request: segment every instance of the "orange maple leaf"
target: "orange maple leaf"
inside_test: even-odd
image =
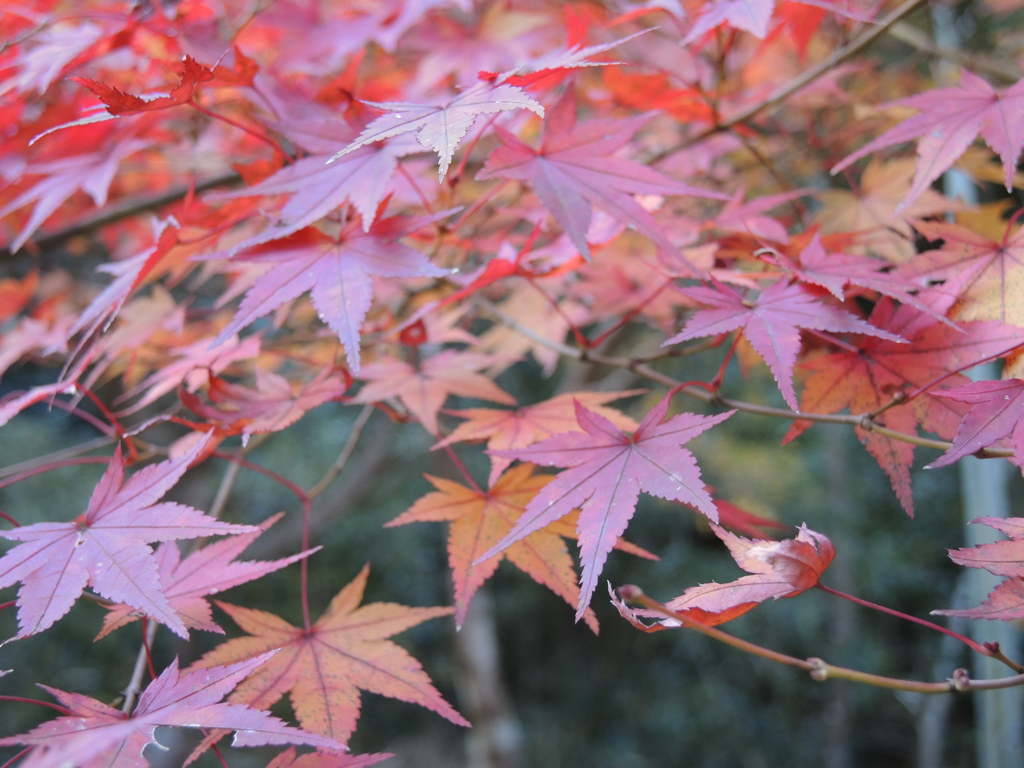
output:
[[[523,448],[559,433],[580,430],[575,415],[574,400],[578,400],[582,405],[603,416],[624,431],[635,431],[638,422],[619,411],[605,406],[608,402],[644,393],[642,389],[610,392],[574,392],[561,394],[542,402],[512,410],[487,408],[476,408],[448,411],[452,415],[467,418],[449,436],[435,445],[434,449],[464,441],[487,440],[487,450],[499,450]],[[511,465],[513,460],[490,454],[492,470],[488,482],[493,486],[501,474]]]
[[[274,649],[280,649],[276,655],[243,681],[228,698],[233,703],[268,708],[288,691],[295,714],[305,730],[345,742],[354,731],[360,710],[360,689],[424,706],[454,723],[469,727],[469,723],[441,697],[420,665],[404,648],[385,639],[429,619],[453,613],[452,607],[414,608],[391,603],[374,603],[359,607],[370,569],[366,565],[357,577],[336,595],[323,615],[307,632],[268,612],[216,602],[249,636],[232,639],[204,655],[192,668],[205,668],[248,659]]]
[[[425,475],[437,490],[422,497],[407,511],[385,525],[389,527],[415,522],[450,522],[448,542],[449,562],[452,572],[455,591],[455,614],[457,626],[461,628],[473,595],[493,575],[501,561],[506,558],[536,581],[552,590],[573,607],[579,602],[579,585],[571,557],[561,536],[568,534],[575,538],[575,529],[562,527],[555,532],[550,526],[533,533],[496,555],[480,563],[474,562],[505,536],[522,514],[526,505],[555,476],[533,475],[533,464],[522,464],[508,471],[486,492],[469,488],[451,480]],[[598,626],[595,614],[589,608],[584,616],[587,624],[596,635]]]

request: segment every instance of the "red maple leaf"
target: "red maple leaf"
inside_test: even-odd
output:
[[[255,367],[256,390],[229,382],[218,376],[210,376],[208,392],[210,404],[206,404],[197,396],[183,389],[179,390],[179,397],[190,410],[229,433],[241,433],[244,446],[252,434],[280,431],[296,422],[308,411],[326,402],[340,398],[346,391],[348,381],[338,376],[334,369],[326,368],[296,391],[292,384],[285,378],[262,368]]]
[[[192,668],[203,668],[257,657],[276,648],[281,651],[268,663],[259,668],[237,688],[228,700],[261,708],[269,707],[289,690],[297,718],[305,729],[345,742],[354,729],[360,712],[360,689],[424,706],[454,723],[469,727],[469,723],[441,697],[418,662],[404,649],[386,638],[433,618],[452,614],[452,608],[414,608],[391,603],[373,603],[360,607],[369,571],[366,565],[357,577],[337,594],[323,615],[308,630],[292,625],[268,612],[218,603],[250,635],[229,640],[203,656]]]
[[[179,84],[166,95],[146,96],[138,96],[126,93],[114,87],[83,77],[69,78],[93,92],[106,106],[108,114],[115,116],[134,114],[177,106],[190,101],[199,85],[214,78],[213,72],[197,62],[190,56],[185,56],[182,61],[182,72]]]
[[[709,417],[686,413],[665,420],[670,400],[666,396],[651,410],[632,435],[624,433],[608,420],[576,403],[576,417],[582,432],[568,432],[546,439],[527,448],[494,452],[499,456],[529,461],[540,465],[569,467],[535,497],[510,532],[475,562],[490,558],[512,544],[579,508],[578,534],[582,567],[580,599],[575,620],[583,616],[607,557],[632,518],[641,490],[661,498],[688,503],[716,522],[717,510],[701,479],[694,454],[680,446],[732,415],[733,411]]]
[[[540,116],[544,116],[544,108],[519,88],[511,85],[492,85],[488,83],[478,83],[444,103],[433,105],[391,102],[386,103],[364,102],[388,113],[377,118],[347,147],[334,155],[330,162],[364,145],[403,134],[414,133],[420,145],[439,154],[439,180],[443,180],[458,144],[481,115],[526,108]]]
[[[178,545],[172,541],[164,542],[155,552],[163,594],[167,597],[170,607],[179,615],[186,627],[223,634],[222,628],[213,621],[211,607],[206,597],[263,576],[308,556],[322,547],[316,547],[276,561],[256,561],[234,562],[237,557],[285,513],[279,513],[259,524],[260,531],[236,535],[205,546],[191,554],[183,560]],[[141,618],[141,614],[128,605],[122,603],[108,606],[102,630],[95,639],[100,639],[116,629]]]
[[[486,354],[458,352],[448,349],[436,354],[417,366],[392,358],[384,358],[367,365],[361,370],[361,378],[368,381],[353,399],[353,403],[374,403],[390,398],[398,398],[432,435],[438,435],[437,413],[449,395],[477,398],[507,405],[515,405],[515,399],[502,390],[488,378],[478,372],[496,363],[497,358]]]
[[[651,30],[641,30],[640,32],[606,43],[583,47],[580,43],[574,44],[569,41],[565,49],[554,51],[534,59],[531,63],[500,74],[485,72],[479,72],[480,78],[489,82],[504,83],[515,86],[530,87],[543,83],[547,89],[556,85],[570,70],[585,67],[605,66],[620,62],[599,62],[587,61],[591,57],[597,55],[646,33]]]
[[[36,747],[29,760],[33,768],[61,768],[72,765],[82,768],[135,768],[146,764],[142,754],[146,746],[156,742],[155,728],[165,726],[236,730],[233,746],[257,746],[295,743],[342,751],[345,745],[331,738],[312,734],[290,726],[266,712],[237,704],[217,703],[244,678],[269,661],[275,654],[271,651],[234,664],[180,673],[177,658],[143,691],[133,712],[129,715],[83,694],[71,693],[42,685],[69,711],[68,715],[44,723],[28,733],[0,739],[0,745],[30,744]]]
[[[597,206],[615,219],[633,226],[676,260],[682,258],[653,216],[634,199],[633,194],[683,195],[727,199],[721,195],[676,181],[651,168],[615,155],[652,116],[643,116],[626,119],[597,119],[577,126],[575,92],[570,89],[550,111],[545,120],[544,136],[540,150],[535,150],[507,131],[497,130],[503,145],[492,152],[477,179],[506,178],[528,182],[545,207],[566,232],[580,253],[589,258],[590,252],[586,237],[592,218],[592,204]]]
[[[788,405],[794,410],[798,408],[792,381],[793,370],[800,347],[800,329],[856,333],[883,338],[893,342],[902,342],[901,337],[866,322],[845,311],[827,305],[818,300],[802,286],[781,280],[764,289],[753,301],[729,287],[717,282],[715,288],[699,287],[683,290],[684,294],[700,303],[712,307],[695,312],[680,333],[664,342],[663,347],[686,340],[742,329],[745,338],[769,366]]]
[[[982,544],[975,547],[949,551],[951,560],[966,567],[983,568],[996,575],[1008,577],[995,587],[980,607],[969,609],[932,611],[934,614],[977,619],[1002,620],[1006,621],[1024,618],[1024,518],[1004,518],[987,517],[971,520],[972,524],[984,524],[1010,537],[1010,541],[1001,541]]]
[[[712,523],[712,530],[727,546],[738,565],[750,574],[727,584],[709,583],[687,589],[683,594],[667,603],[666,607],[709,627],[727,622],[747,612],[764,600],[793,597],[817,585],[822,575],[834,558],[835,550],[829,538],[802,525],[796,538],[769,542],[737,536]],[[679,619],[667,618],[655,611],[630,609],[612,592],[613,602],[623,617],[636,627],[648,632],[680,627]],[[641,618],[661,618],[654,626],[641,622]]]
[[[941,456],[929,464],[928,469],[945,466],[1010,436],[1015,453],[1013,461],[1019,466],[1024,464],[1024,382],[1018,378],[1001,381],[982,381],[934,393],[936,396],[970,404],[971,408],[958,428],[951,447]]]
[[[124,481],[124,462],[119,448],[94,490],[87,509],[78,520],[69,523],[43,522],[0,532],[0,537],[22,542],[0,558],[0,589],[21,582],[18,598],[19,639],[43,631],[67,613],[88,584],[110,601],[125,603],[159,621],[183,637],[189,636],[185,624],[170,605],[160,580],[157,562],[148,543],[235,533],[259,532],[259,528],[220,522],[191,507],[169,502],[156,503],[181,477],[209,441],[205,436],[180,458],[145,467]]]
[[[919,158],[914,181],[899,209],[903,209],[915,200],[966,151],[980,133],[985,142],[1000,156],[1003,162],[1005,184],[1008,191],[1013,188],[1013,178],[1024,140],[1024,79],[1000,92],[968,70],[962,70],[960,86],[932,90],[886,104],[881,107],[908,107],[920,110],[919,114],[908,118],[846,158],[831,170],[835,174],[866,155],[892,145],[918,139],[917,152]]]
[[[245,254],[234,256],[231,260],[269,264],[270,268],[256,280],[246,293],[235,316],[214,343],[220,343],[253,321],[309,291],[319,316],[338,336],[344,347],[350,368],[355,374],[360,371],[360,330],[373,298],[373,276],[398,278],[411,277],[441,277],[450,272],[433,265],[417,250],[398,242],[399,238],[437,219],[436,216],[414,218],[396,216],[376,222],[366,233],[352,219],[336,237],[329,237],[313,227]]]
[[[897,307],[887,299],[880,301],[870,317],[874,325],[908,339],[910,344],[896,344],[884,338],[864,338],[855,350],[838,351],[808,361],[801,366],[812,372],[805,384],[802,399],[802,410],[815,413],[832,413],[848,407],[853,414],[873,413],[890,404],[896,392],[908,392],[942,379],[944,386],[951,387],[966,381],[962,376],[948,377],[949,371],[970,367],[972,363],[1003,352],[1024,341],[1024,332],[1019,328],[990,321],[965,322],[957,329],[936,321],[934,315],[948,309],[955,297],[935,289],[919,295],[933,310],[927,315],[908,305]],[[920,395],[910,403],[887,408],[874,417],[878,424],[909,434],[916,434],[919,423],[926,429],[949,439],[962,419],[963,409],[947,399],[937,398],[934,389]],[[914,455],[913,444],[858,429],[858,435],[886,473],[903,507],[912,515],[914,510],[909,471]]]

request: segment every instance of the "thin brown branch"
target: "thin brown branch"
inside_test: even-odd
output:
[[[310,500],[314,499],[322,493],[344,469],[352,455],[365,426],[374,410],[373,405],[365,405],[353,424],[349,436],[338,457],[332,466],[324,475],[307,493]]]
[[[637,587],[629,585],[618,590],[620,597],[643,606],[649,610],[679,622],[685,628],[692,629],[713,639],[750,654],[808,671],[812,679],[821,682],[831,679],[842,679],[888,689],[930,694],[940,694],[978,690],[991,690],[1024,685],[1024,675],[988,680],[972,681],[966,670],[959,669],[954,672],[953,677],[943,682],[923,682],[883,676],[834,665],[816,657],[802,659],[772,650],[734,636],[719,629],[703,624],[648,597]]]
[[[131,217],[146,211],[160,208],[184,199],[191,188],[187,186],[179,186],[158,194],[126,197],[76,222],[55,230],[39,234],[25,245],[45,251],[60,245],[77,236],[87,234],[105,226]],[[214,188],[236,184],[242,178],[236,173],[230,172],[196,182],[194,187],[196,194]],[[1,246],[0,251],[0,260],[13,257],[9,246]]]
[[[147,648],[151,648],[156,635],[156,631],[159,625],[156,621],[151,620],[147,625],[145,638],[138,653],[130,681],[124,692],[124,700],[121,710],[126,714],[131,714],[137,698],[142,689],[142,680],[147,668],[147,661],[148,655]]]
[[[903,21],[891,26],[888,32],[890,36],[922,52],[951,61],[974,72],[984,73],[1009,83],[1014,83],[1021,79],[1024,72],[1012,59],[1000,59],[980,53],[939,46],[924,32]]]
[[[806,87],[847,59],[861,51],[890,30],[892,26],[924,4],[925,0],[906,0],[897,9],[879,23],[870,27],[847,44],[839,48],[810,68],[781,86],[762,99],[720,122],[656,154],[649,159],[649,163],[655,163],[673,153],[696,144],[714,135],[728,130],[751,119],[763,111],[770,108]]]
[[[876,423],[870,419],[869,414],[825,414],[801,412],[726,398],[698,387],[681,387],[680,392],[708,403],[752,414],[785,419],[849,425],[892,439],[923,447],[932,448],[943,452],[952,447],[952,443],[897,431]],[[498,307],[484,299],[478,297],[477,305],[494,318],[533,341],[566,357],[593,363],[631,370],[637,374],[672,389],[678,387],[682,382],[653,368],[642,361],[648,357],[632,358],[610,356],[576,348],[547,338],[530,329],[505,313]],[[1013,456],[1013,449],[987,448],[973,454],[980,458],[1008,458]]]

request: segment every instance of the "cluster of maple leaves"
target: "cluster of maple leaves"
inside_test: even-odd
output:
[[[208,596],[297,562],[315,571],[317,546],[269,563],[235,559],[275,521],[240,526],[162,499],[190,468],[218,452],[242,461],[253,436],[279,432],[325,402],[373,406],[427,431],[446,452],[485,441],[492,468],[488,479],[427,477],[434,488],[389,525],[447,521],[455,606],[421,609],[380,602],[361,607],[366,567],[313,622],[303,580],[304,627],[259,609],[216,603],[243,630],[185,670],[167,666],[129,711],[51,688],[62,716],[0,744],[32,747],[23,766],[136,766],[159,724],[202,728],[201,753],[232,729],[236,745],[305,744],[317,753],[282,752],[267,768],[369,765],[384,757],[343,755],[366,690],[422,705],[458,724],[468,725],[391,635],[448,613],[461,625],[474,594],[505,558],[567,601],[596,633],[591,601],[611,550],[655,556],[621,539],[642,492],[687,505],[706,517],[747,575],[730,584],[695,587],[667,605],[707,624],[721,623],[767,599],[792,596],[816,584],[835,552],[827,538],[806,528],[783,542],[760,541],[772,524],[712,496],[686,443],[738,412],[755,410],[793,420],[787,440],[843,411],[912,515],[911,470],[922,431],[948,443],[935,468],[983,450],[1024,467],[1022,244],[1015,218],[975,216],[970,227],[946,217],[966,208],[930,188],[957,161],[978,180],[1013,187],[1024,134],[1024,80],[998,88],[966,69],[958,82],[878,105],[873,74],[834,66],[778,108],[769,92],[895,11],[875,4],[717,1],[647,6],[392,0],[358,3],[297,0],[242,4],[38,0],[0,9],[1,232],[10,260],[87,231],[111,254],[93,283],[75,283],[55,265],[0,280],[0,374],[24,360],[57,362],[54,381],[0,400],[0,426],[33,404],[60,402],[119,444],[84,513],[19,527],[15,509],[0,537],[16,542],[0,559],[0,588],[17,586],[18,640],[49,629],[88,588],[108,607],[101,637],[142,617],[186,638],[190,630],[220,632]],[[564,357],[625,370],[669,391],[653,397],[639,422],[610,404],[645,390],[590,391],[576,387],[539,403],[517,402],[494,378],[528,355],[550,376]],[[956,562],[1007,576],[985,604],[955,616],[1024,618],[1021,520],[983,520],[1013,540],[953,554]],[[770,369],[786,408],[725,401],[731,357]],[[718,354],[722,372],[711,382],[688,382],[678,357]],[[669,412],[684,393],[727,407],[714,415]],[[969,383],[965,369],[1005,358],[1004,379]],[[149,442],[156,426],[171,421],[187,430],[170,446]],[[265,713],[287,692],[301,730]],[[836,114],[862,101],[874,107],[867,122]],[[445,409],[452,396],[504,406]],[[227,536],[183,553],[177,542]],[[564,539],[579,541],[580,578]],[[917,163],[893,149],[916,141]],[[124,475],[129,466],[154,455],[164,459]],[[824,190],[820,170],[841,174]]]

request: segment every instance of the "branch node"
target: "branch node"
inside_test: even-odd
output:
[[[950,681],[951,689],[960,692],[964,692],[970,690],[971,684],[970,674],[968,670],[963,668],[958,668],[953,672],[953,677]]]
[[[829,679],[828,664],[820,658],[808,658],[807,661],[813,666],[809,672],[811,678],[816,681],[823,682]]]

